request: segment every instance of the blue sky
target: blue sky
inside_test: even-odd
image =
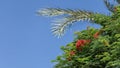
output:
[[[76,9],[81,9],[88,10],[96,12],[105,13],[105,14],[108,13],[108,12],[102,0],[75,0],[77,1],[73,0],[0,0],[0,68],[51,68],[53,67],[53,63],[49,62],[52,60],[56,58],[56,56],[61,54],[60,46],[65,45],[73,40],[74,36],[73,32],[76,31],[86,29],[87,26],[100,27],[95,24],[88,23],[84,22],[85,23],[81,22],[74,24],[72,28],[66,32],[64,36],[60,39],[52,35],[50,28],[51,28],[51,20],[52,22],[53,18],[48,18],[40,16],[37,16],[35,13],[38,9],[51,7]]]

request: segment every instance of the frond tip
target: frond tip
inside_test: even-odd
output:
[[[37,12],[38,15],[47,16],[56,16],[60,15],[68,13],[67,14],[73,13],[71,12],[73,11],[63,9],[57,8],[47,8],[39,10]]]
[[[75,20],[70,18],[71,17],[67,17],[63,19],[60,19],[56,20],[56,21],[53,25],[52,30],[53,34],[59,37],[61,37],[64,33],[68,27],[69,27],[73,24]]]
[[[59,14],[61,14],[61,12],[57,12],[54,10],[47,8],[48,9],[44,9],[37,11],[38,16],[39,15],[46,16],[55,16]]]

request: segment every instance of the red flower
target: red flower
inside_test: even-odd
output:
[[[75,55],[75,51],[70,51],[70,56],[71,56]]]
[[[76,48],[79,49],[80,47],[81,45],[82,47],[83,43],[81,40],[78,40],[76,43]]]
[[[76,48],[81,51],[82,49],[80,47],[85,45],[85,44],[90,42],[90,40],[77,40],[76,44]]]
[[[93,38],[98,38],[98,37],[100,33],[101,32],[96,32],[93,36],[95,37]]]

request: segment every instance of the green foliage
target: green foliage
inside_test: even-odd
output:
[[[118,6],[117,5],[116,9],[119,9],[113,13],[112,16],[107,16],[99,14],[96,14],[90,17],[94,18],[94,22],[95,22],[101,25],[102,26],[100,29],[90,28],[86,29],[88,30],[84,30],[79,32],[75,32],[75,39],[70,43],[65,46],[62,46],[61,49],[63,50],[63,54],[60,56],[58,56],[56,60],[52,60],[56,63],[54,67],[55,68],[120,68],[120,15],[120,7]]]
[[[56,60],[52,60],[52,62],[55,62],[55,64],[54,68],[120,68],[120,5],[116,6],[115,5],[110,3],[109,0],[104,0],[104,2],[108,10],[113,14],[109,15],[100,14],[96,13],[87,11],[79,10],[62,9],[58,8],[49,8],[41,10],[37,12],[39,15],[48,16],[56,16],[61,15],[66,16],[62,19],[58,20],[55,21],[57,22],[53,24],[52,31],[55,35],[59,37],[63,35],[64,34],[66,29],[72,25],[77,21],[86,21],[86,20],[100,25],[103,26],[99,29],[91,28],[89,28],[86,30],[81,31],[77,32],[75,32],[75,40],[74,38],[73,42],[69,43],[65,46],[62,46],[61,49],[63,52],[63,54],[59,56],[57,56]],[[119,4],[120,4],[120,0],[113,0],[115,1]]]

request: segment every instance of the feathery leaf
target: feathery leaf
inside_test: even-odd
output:
[[[92,16],[90,15],[95,13],[81,10],[75,10],[67,9],[53,8],[47,8],[45,9],[40,10],[37,12],[39,15],[48,16],[56,16],[60,15],[67,14],[67,17],[66,17],[62,19],[56,20],[54,24],[53,25],[52,30],[53,34],[59,37],[60,37],[65,33],[66,29],[72,25],[77,21],[83,21],[87,20],[88,21],[93,19],[89,16]]]
[[[83,11],[79,10],[75,10],[77,11],[74,11],[73,15],[66,17],[63,19],[56,20],[54,24],[53,25],[52,30],[53,34],[59,37],[61,37],[63,35],[67,28],[74,24],[75,22],[79,21],[83,21],[87,20],[88,21],[93,19],[90,18],[91,12]]]
[[[104,0],[104,2],[108,10],[112,12],[114,11],[114,5],[113,4],[109,4],[111,3],[107,0]]]

